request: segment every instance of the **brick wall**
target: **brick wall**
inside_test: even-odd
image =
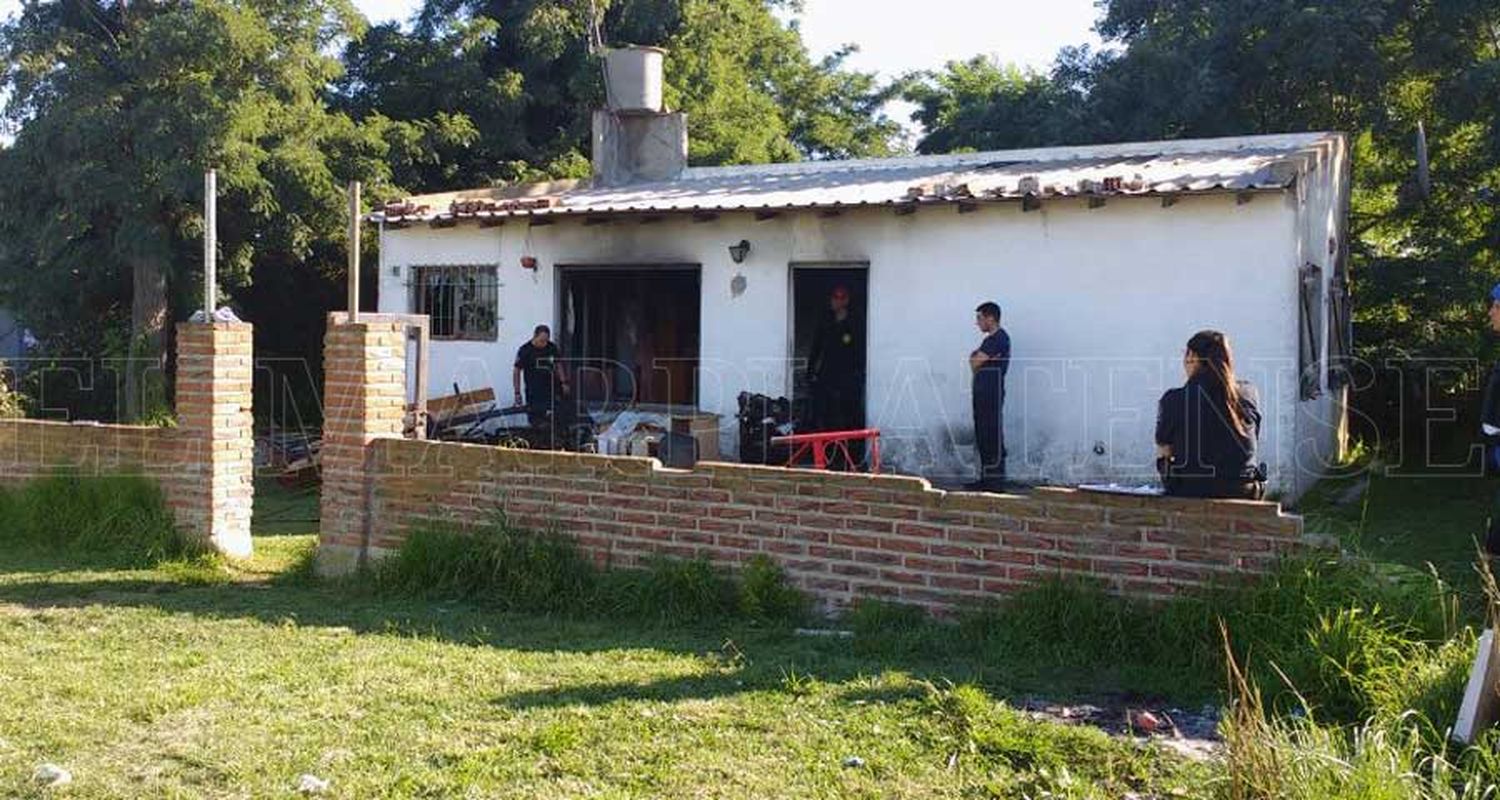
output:
[[[251,326],[243,323],[189,324],[178,326],[178,424],[176,428],[67,423],[32,420],[0,420],[0,481],[15,484],[60,471],[86,476],[137,475],[156,480],[180,528],[208,539],[219,550],[237,556],[249,555],[253,444],[251,429]]]
[[[1299,517],[1283,514],[1277,504],[1115,496],[1045,488],[1024,496],[943,492],[917,477],[828,473],[709,462],[689,471],[664,469],[653,460],[426,442],[401,438],[404,385],[404,332],[400,323],[337,324],[331,319],[326,344],[322,519],[318,564],[324,574],[347,573],[366,560],[392,552],[411,528],[429,520],[479,523],[503,511],[514,523],[533,528],[554,527],[571,536],[598,562],[629,568],[653,557],[701,558],[730,568],[761,553],[777,561],[795,583],[833,611],[861,597],[916,603],[940,612],[966,602],[1002,595],[1051,575],[1095,578],[1117,593],[1157,597],[1269,570],[1285,554],[1311,546]]]
[[[0,479],[11,486],[60,471],[86,476],[109,475],[140,475],[159,480],[171,504],[185,499],[189,481],[177,479],[193,469],[187,458],[186,439],[177,431],[169,428],[6,419],[0,421]]]
[[[366,554],[370,499],[365,476],[370,444],[381,437],[401,437],[404,409],[405,329],[401,322],[378,322],[351,324],[330,318],[325,339],[324,429],[321,454],[322,487],[320,537],[317,564],[323,574],[349,573]]]
[[[179,427],[187,449],[184,459],[195,479],[184,486],[174,486],[168,491],[177,501],[176,512],[180,524],[206,535],[217,549],[234,556],[248,556],[251,552],[251,517],[253,501],[252,325],[244,323],[188,323],[177,326],[178,359],[175,393]]]
[[[796,584],[834,610],[858,598],[890,599],[943,611],[968,601],[1003,595],[1045,577],[1059,574],[1094,578],[1118,593],[1158,597],[1270,569],[1282,555],[1310,546],[1299,517],[1285,514],[1273,503],[1128,497],[1046,488],[1022,496],[944,492],[918,478],[817,472],[708,462],[690,471],[663,469],[652,460],[510,449],[386,438],[371,441],[368,468],[370,477],[368,553],[376,557],[399,546],[407,529],[426,520],[481,521],[502,510],[517,524],[534,527],[554,526],[575,538],[598,562],[631,567],[653,556],[700,558],[731,567],[759,553],[776,560]]]

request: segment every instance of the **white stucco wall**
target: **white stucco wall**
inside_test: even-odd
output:
[[[876,208],[829,218],[799,212],[760,222],[749,214],[728,214],[709,222],[670,218],[647,226],[632,218],[589,227],[574,219],[536,228],[516,219],[499,228],[417,226],[381,232],[380,311],[407,312],[409,267],[434,264],[495,263],[501,277],[498,343],[433,343],[430,382],[433,394],[490,385],[507,395],[512,354],[539,321],[557,326],[556,264],[698,263],[702,265],[701,407],[724,415],[723,447],[733,454],[735,397],[743,390],[788,394],[789,264],[801,261],[869,262],[869,423],[882,428],[886,461],[893,470],[964,480],[974,472],[967,355],[979,342],[972,311],[984,299],[1000,301],[1014,348],[1005,419],[1012,475],[1018,479],[1072,483],[1097,479],[1144,480],[1153,476],[1155,407],[1161,391],[1182,381],[1181,354],[1188,336],[1204,327],[1220,328],[1232,338],[1242,376],[1258,385],[1265,412],[1261,452],[1279,489],[1294,489],[1297,424],[1297,273],[1302,225],[1295,194],[1260,194],[1245,204],[1226,194],[1186,198],[1168,208],[1155,199],[1116,199],[1092,211],[1083,200],[1047,201],[1039,211],[1023,212],[1018,204],[987,206],[965,215],[950,207],[927,208],[906,217]],[[732,264],[726,246],[741,239],[751,241],[752,253],[743,265]],[[747,277],[746,292],[734,297],[729,284],[737,273]],[[523,254],[538,258],[535,274],[519,266]]]
[[[1339,254],[1346,246],[1350,185],[1351,158],[1346,137],[1330,137],[1324,149],[1295,188],[1298,198],[1297,243],[1299,264],[1315,264],[1321,269],[1323,289],[1315,324],[1321,338],[1318,396],[1300,403],[1296,421],[1296,445],[1292,455],[1294,480],[1287,488],[1289,495],[1301,495],[1337,459],[1340,422],[1345,412],[1345,391],[1330,385],[1328,362],[1332,341],[1329,332],[1329,291]]]

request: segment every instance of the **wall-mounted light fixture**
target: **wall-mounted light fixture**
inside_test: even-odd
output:
[[[733,262],[737,264],[743,263],[749,253],[751,246],[748,240],[742,240],[737,243],[730,245],[728,248],[730,256]]]
[[[533,271],[536,271],[538,267],[538,260],[533,256],[522,256],[520,262],[522,268]]]

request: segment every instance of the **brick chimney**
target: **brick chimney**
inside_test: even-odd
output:
[[[662,68],[665,51],[658,48],[632,46],[606,50],[604,60],[607,107],[593,113],[592,171],[595,184],[601,186],[617,186],[635,183],[676,179],[687,166],[687,130],[685,113],[665,111],[662,93]]]

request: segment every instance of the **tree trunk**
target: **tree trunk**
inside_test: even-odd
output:
[[[124,422],[138,422],[148,415],[164,409],[166,401],[164,375],[165,333],[168,310],[166,274],[159,259],[148,256],[138,256],[132,260],[133,287],[130,347],[125,372]]]

